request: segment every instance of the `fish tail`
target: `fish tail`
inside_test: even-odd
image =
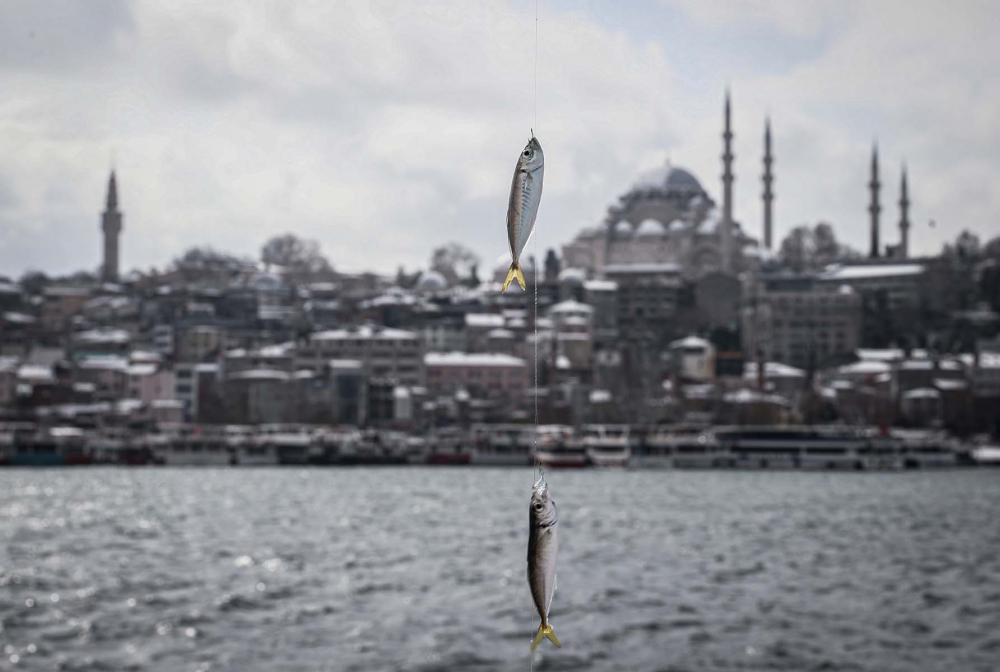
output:
[[[531,651],[534,652],[540,644],[543,638],[547,638],[558,648],[563,648],[559,640],[555,634],[552,626],[544,622],[540,624],[531,646]]]
[[[516,279],[522,290],[526,290],[526,283],[519,263],[513,262],[511,265],[502,287],[501,292],[504,293],[513,280]]]

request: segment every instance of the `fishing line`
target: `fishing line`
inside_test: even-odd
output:
[[[544,468],[541,464],[538,456],[539,442],[539,410],[538,401],[539,387],[538,364],[538,340],[539,336],[538,323],[538,287],[539,279],[538,250],[537,219],[533,233],[534,251],[533,267],[534,283],[534,314],[533,318],[534,340],[534,380],[533,384],[534,418],[532,484],[532,489],[537,481],[535,473],[537,468],[540,479],[544,477]],[[537,96],[538,34],[538,0],[535,0],[535,43],[534,66],[534,107],[532,137],[534,137],[533,129],[538,127],[537,122]],[[529,653],[529,672],[533,672],[534,653],[533,651]]]

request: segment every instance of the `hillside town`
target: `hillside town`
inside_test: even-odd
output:
[[[523,264],[529,291],[499,291],[505,268],[484,268],[471,250],[443,240],[424,269],[400,269],[396,275],[340,273],[324,258],[317,244],[290,234],[272,237],[255,260],[195,246],[160,270],[122,272],[118,241],[126,232],[116,173],[110,174],[101,224],[104,263],[99,270],[59,278],[32,271],[19,278],[0,277],[0,421],[9,445],[15,428],[74,428],[84,432],[156,433],[160,428],[295,425],[402,431],[418,437],[445,429],[533,423],[536,404],[541,425],[573,427],[608,425],[652,427],[771,426],[835,426],[935,430],[958,438],[997,436],[1000,417],[1000,236],[984,242],[964,229],[935,257],[910,256],[909,185],[902,169],[895,208],[883,207],[878,148],[873,148],[869,175],[858,177],[858,210],[870,220],[871,247],[864,254],[839,243],[830,223],[796,226],[780,244],[773,240],[774,178],[770,123],[763,129],[761,213],[733,213],[732,120],[728,94],[724,108],[721,207],[691,172],[671,164],[641,175],[602,218],[573,239]],[[895,213],[896,241],[882,240],[883,211]]]

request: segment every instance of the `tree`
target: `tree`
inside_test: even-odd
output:
[[[242,258],[207,247],[191,247],[172,261],[171,267],[181,275],[186,281],[209,279],[226,280],[232,278],[249,265],[253,264],[252,260]]]
[[[328,261],[321,253],[319,243],[314,240],[305,240],[290,233],[273,237],[264,244],[261,251],[261,261],[266,264],[271,264],[282,267],[294,278],[305,279],[318,274],[323,274],[331,272],[332,268]]]
[[[848,246],[838,242],[831,224],[819,221],[812,229],[807,225],[801,225],[793,229],[782,241],[779,251],[779,259],[797,272],[818,269],[835,262],[858,258],[860,254]]]
[[[456,243],[450,243],[433,250],[430,265],[431,270],[438,272],[453,286],[466,279],[470,278],[474,268],[478,266],[480,261],[478,256],[468,248]]]
[[[24,292],[30,295],[40,294],[50,283],[50,278],[44,272],[35,270],[29,270],[22,275],[19,281],[20,286],[23,288]]]

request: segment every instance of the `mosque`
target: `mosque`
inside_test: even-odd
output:
[[[573,241],[563,246],[563,266],[584,269],[590,276],[599,276],[606,265],[674,264],[683,276],[693,280],[714,272],[735,274],[758,265],[760,254],[757,240],[747,235],[732,215],[733,162],[730,97],[727,91],[724,110],[723,201],[721,212],[697,179],[685,169],[668,164],[640,176],[631,189],[609,208],[603,222],[597,226],[582,230]],[[770,249],[772,185],[769,123],[765,132],[764,213],[765,247]]]

